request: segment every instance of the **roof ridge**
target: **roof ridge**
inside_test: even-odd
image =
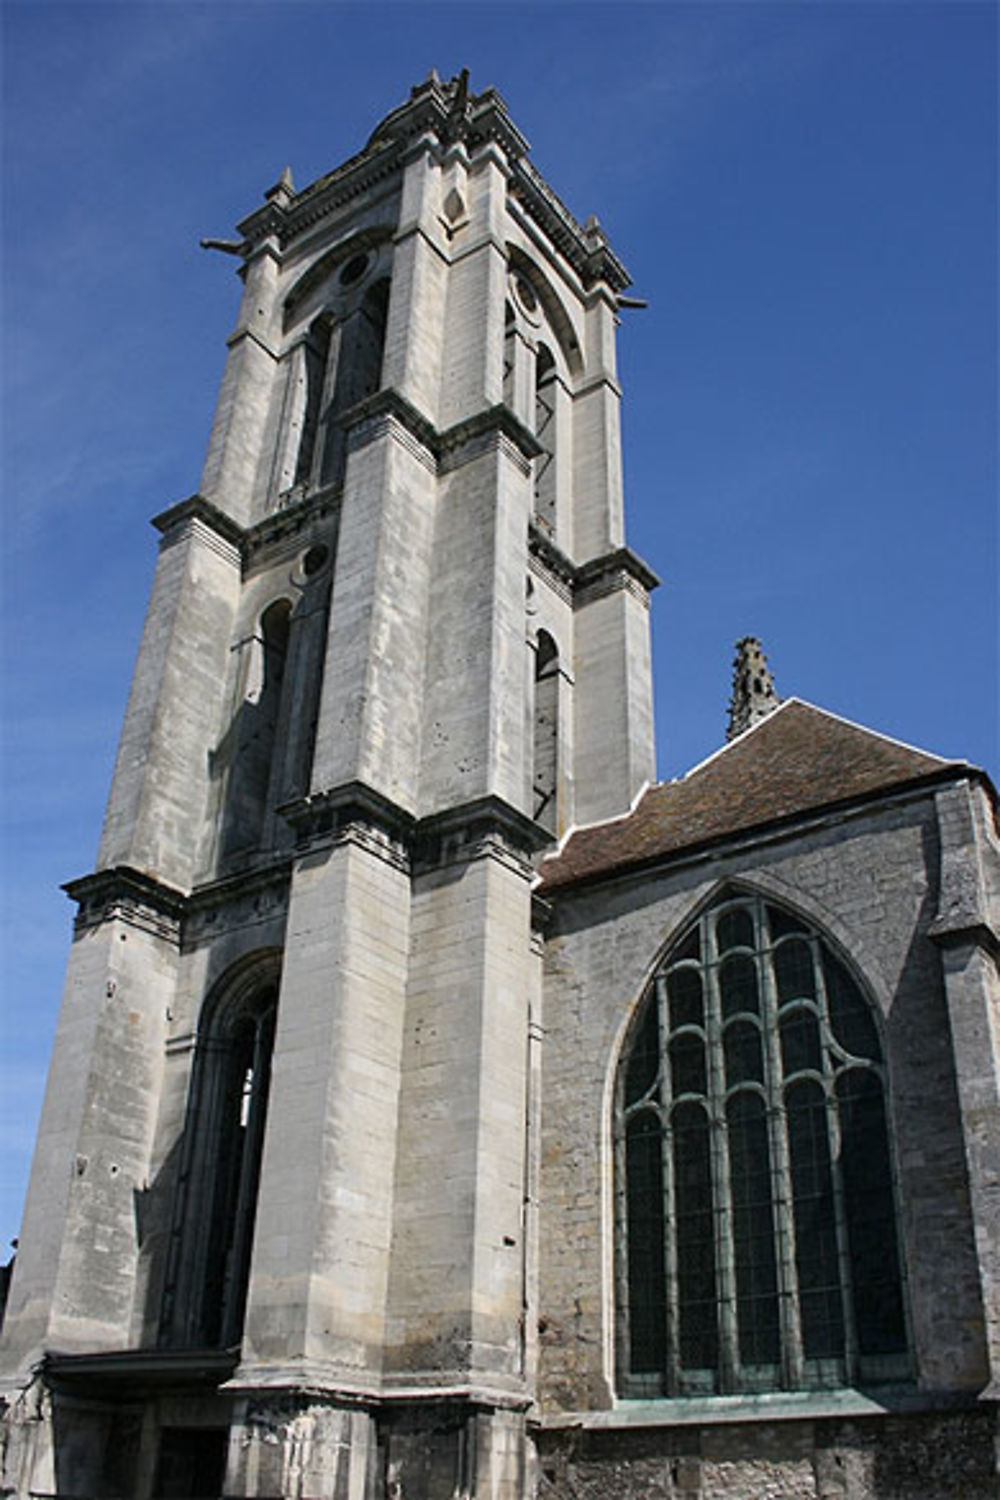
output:
[[[759,719],[732,739],[725,742],[711,753],[674,780],[673,784],[684,782],[703,769],[712,762],[746,741],[751,736],[761,729],[768,722],[776,719],[788,705],[804,701],[793,696],[782,700],[767,716]]]
[[[860,723],[834,711],[800,698],[793,697],[783,701],[789,703],[794,702],[829,719],[877,739],[884,741],[910,753],[938,761],[943,766],[953,766],[970,765],[968,761],[940,755],[936,752],[912,744],[897,737]]]
[[[784,710],[793,706],[798,706],[857,732],[892,745],[909,753],[936,761],[942,766],[969,765],[965,760],[942,756],[933,751],[927,750],[870,727],[795,695],[783,699],[773,711],[721,746],[686,771],[677,781],[685,782],[723,755],[742,744],[766,725],[777,720]]]

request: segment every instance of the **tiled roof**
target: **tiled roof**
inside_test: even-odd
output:
[[[626,817],[573,832],[561,851],[541,864],[541,894],[580,880],[597,877],[761,826],[833,805],[865,799],[904,784],[973,769],[909,747],[793,698],[677,781],[651,786]]]

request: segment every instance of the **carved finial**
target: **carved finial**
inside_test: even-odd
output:
[[[291,167],[286,165],[277,181],[265,194],[265,200],[270,201],[280,200],[284,203],[289,202],[294,196],[294,186]]]
[[[772,676],[759,639],[747,636],[737,642],[733,668],[733,686],[726,740],[731,741],[764,718],[781,704],[776,693]]]
[[[469,90],[469,68],[463,68],[453,81],[457,87],[451,111],[452,115],[458,118],[463,118],[468,104]]]

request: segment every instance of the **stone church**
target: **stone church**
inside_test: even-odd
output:
[[[625,545],[614,332],[629,277],[595,219],[581,226],[537,172],[499,94],[430,75],[349,160],[299,192],[287,172],[238,229],[242,296],[199,492],[156,517],[160,552],[95,871],[66,886],[77,908],[69,971],[0,1349],[5,1431],[1,1495],[106,1500],[605,1500],[841,1500],[983,1500],[996,1496],[1000,1337],[1000,1010],[996,793],[980,770],[912,749],[796,699],[779,702],[757,642],[740,642],[728,743],[680,780],[655,785],[649,619],[653,571]]]

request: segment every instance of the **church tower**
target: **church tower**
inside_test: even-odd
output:
[[[79,913],[0,1357],[9,1404],[8,1481],[19,1494],[170,1496],[520,1497],[526,1491],[525,1413],[533,1400],[541,957],[531,929],[536,856],[571,827],[624,814],[654,771],[648,606],[654,575],[624,544],[615,313],[628,277],[595,219],[581,227],[538,174],[499,94],[430,76],[351,159],[300,192],[287,171],[238,230],[243,290],[199,493],[157,516],[159,557],[95,872],[68,884]]]

